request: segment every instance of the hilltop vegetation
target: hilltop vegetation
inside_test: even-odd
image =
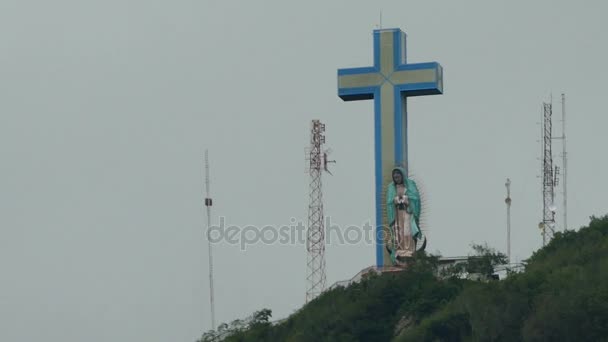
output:
[[[433,256],[418,255],[415,265],[406,271],[392,274],[374,275],[346,288],[338,288],[328,291],[279,324],[270,323],[271,311],[266,309],[256,312],[248,322],[238,321],[221,327],[218,332],[209,332],[199,341],[215,341],[219,334],[226,341],[608,341],[608,215],[601,218],[592,217],[588,227],[557,234],[549,244],[532,255],[523,272],[510,274],[504,281],[469,281],[456,276],[464,272],[490,273],[491,266],[504,262],[504,256],[488,248],[475,246],[478,257],[470,259],[469,264],[442,273],[444,277],[438,277],[438,259]]]

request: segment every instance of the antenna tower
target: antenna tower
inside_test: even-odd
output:
[[[563,208],[564,212],[563,221],[563,227],[564,231],[568,229],[567,212],[567,162],[566,139],[566,121],[565,98],[565,94],[563,93],[561,94],[562,106],[562,145],[563,149],[562,154],[562,163],[563,173],[562,177],[563,197]]]
[[[209,276],[209,280],[210,298],[211,322],[212,330],[215,330],[215,317],[214,294],[213,264],[212,245],[210,241],[210,238],[207,234],[208,246]],[[211,212],[212,200],[210,196],[210,180],[209,169],[208,150],[205,150],[205,156],[204,154],[205,164],[205,182],[206,196],[204,199],[204,204],[206,208],[207,224],[207,233],[211,225]]]
[[[327,168],[328,163],[333,162],[327,159],[328,151],[323,151],[322,146],[325,142],[325,125],[318,120],[312,120],[311,131],[310,149],[307,156],[309,163],[310,186],[309,195],[308,220],[307,243],[307,281],[306,302],[309,302],[325,290],[326,283],[325,260],[325,237],[323,204],[322,185],[322,175],[323,171],[329,172]]]
[[[511,216],[510,211],[511,205],[510,188],[511,182],[509,178],[508,177],[505,184],[507,191],[507,196],[505,200],[507,211],[507,261],[510,265],[511,255]]]
[[[559,173],[559,169],[553,167],[552,152],[552,103],[543,103],[543,132],[542,141],[543,145],[542,166],[543,171],[542,176],[543,206],[543,217],[539,227],[541,229],[543,240],[543,246],[549,243],[553,236],[555,231],[555,214],[556,210],[555,201],[555,195],[554,191],[557,184],[557,176]]]

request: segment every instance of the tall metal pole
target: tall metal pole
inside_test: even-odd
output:
[[[511,256],[511,224],[510,209],[511,205],[510,188],[511,181],[508,177],[505,184],[507,191],[507,196],[505,200],[506,205],[507,209],[507,258],[508,264],[510,264]]]
[[[207,235],[208,248],[209,274],[210,301],[211,319],[211,324],[212,330],[215,330],[215,317],[214,294],[213,264],[212,243],[211,245],[210,236]],[[207,234],[208,234],[211,224],[211,212],[212,200],[210,196],[210,178],[209,171],[208,150],[205,150],[205,178],[206,196],[204,202],[206,208],[207,222]]]
[[[567,212],[567,161],[566,138],[566,121],[565,98],[565,94],[563,93],[561,94],[562,102],[562,144],[563,150],[562,154],[563,180],[563,206],[564,214],[563,218],[564,222],[563,223],[563,227],[564,231],[568,229]]]

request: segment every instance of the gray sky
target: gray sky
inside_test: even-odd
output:
[[[263,1],[29,1],[3,0],[0,9],[0,341],[193,341],[209,328],[207,251],[202,210],[202,152],[210,148],[215,218],[223,214],[231,225],[282,225],[306,218],[308,184],[304,159],[310,119],[318,118],[327,124],[327,143],[338,162],[324,180],[326,213],[341,226],[373,221],[373,101],[343,103],[336,95],[336,69],[372,65],[372,32],[383,10],[383,27],[401,27],[408,35],[408,62],[440,61],[444,68],[445,95],[410,99],[410,166],[428,198],[429,249],[449,256],[467,254],[470,242],[486,242],[501,249],[505,247],[505,177],[512,178],[513,258],[524,259],[542,244],[537,225],[541,215],[539,121],[542,101],[554,94],[556,126],[560,128],[558,94],[567,93],[569,165],[569,223],[572,228],[587,224],[589,215],[606,213],[608,161],[603,157],[608,121],[604,108],[608,27],[605,2],[589,1],[584,5],[570,1],[446,2]],[[286,316],[304,304],[306,257],[304,245],[257,244],[242,252],[236,245],[215,245],[216,307],[218,321],[230,321],[267,306],[278,319]],[[374,262],[374,246],[364,244],[327,247],[328,284],[348,278]]]

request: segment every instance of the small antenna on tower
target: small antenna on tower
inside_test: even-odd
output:
[[[334,160],[329,160],[329,159],[328,155],[333,151],[330,149],[328,149],[324,151],[323,156],[323,170],[331,175],[334,175],[329,171],[328,166],[328,164],[331,163],[336,163],[336,161]]]
[[[205,150],[204,160],[205,162],[205,182],[206,196],[204,200],[204,204],[206,208],[207,222],[207,230],[208,252],[209,271],[210,291],[210,300],[211,320],[211,324],[212,330],[215,330],[215,317],[214,294],[213,264],[212,244],[210,240],[209,231],[211,224],[211,212],[212,200],[210,196],[210,180],[209,169],[208,150]]]

